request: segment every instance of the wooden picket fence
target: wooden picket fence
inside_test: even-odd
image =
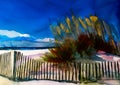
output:
[[[82,62],[76,63],[77,62],[71,63],[62,63],[64,64],[57,63],[43,62],[29,58],[29,57],[21,55],[21,53],[17,53],[16,51],[16,60],[14,75],[14,79],[19,80],[30,80],[34,79],[39,80],[51,80],[62,81],[79,82],[85,80],[93,80],[110,79],[120,79],[120,62],[113,62],[107,61],[101,62],[103,61],[97,62],[95,62],[95,61],[91,63]]]
[[[30,56],[23,56],[23,54],[19,52],[13,51],[12,52],[14,53],[6,53],[2,55],[0,55],[0,75],[2,75],[10,78],[10,77],[14,80],[20,81],[27,80],[46,80],[63,81],[76,82],[80,82],[84,80],[89,80],[91,81],[105,79],[115,79],[120,80],[120,62],[101,61],[97,62],[93,61],[94,62],[82,62],[64,63],[59,63],[41,62],[41,61],[30,58],[28,57]]]

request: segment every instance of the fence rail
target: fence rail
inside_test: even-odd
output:
[[[12,69],[13,69],[13,79],[16,80],[30,80],[34,79],[39,80],[49,80],[64,81],[79,82],[85,80],[93,80],[110,79],[120,79],[120,62],[113,62],[107,61],[93,62],[89,63],[83,62],[75,63],[77,62],[71,63],[57,63],[43,62],[29,58],[28,56],[24,56],[19,52],[14,52],[14,65]],[[4,65],[9,66],[10,63],[8,63],[6,62],[11,60],[7,59],[9,57],[4,57],[0,55],[0,74],[5,75],[1,70],[2,68],[2,71],[7,72],[8,70],[3,69],[3,67]],[[10,55],[9,56],[10,58]]]

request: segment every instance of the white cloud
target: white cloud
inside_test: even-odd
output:
[[[36,39],[36,41],[41,42],[50,42],[54,41],[54,38],[45,38],[43,39]]]
[[[30,37],[30,35],[28,34],[20,34],[20,37]]]
[[[0,35],[6,36],[10,38],[21,37],[30,37],[30,35],[28,34],[22,34],[13,30],[12,31],[6,30],[0,30]]]

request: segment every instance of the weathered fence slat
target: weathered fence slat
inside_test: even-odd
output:
[[[102,62],[104,63],[104,78],[107,78],[107,72],[106,65],[106,61]]]
[[[38,79],[42,79],[40,77],[41,73],[41,69],[40,68],[41,64],[39,60],[38,62],[38,68],[39,66],[38,70],[39,74],[38,72]]]
[[[31,75],[30,70],[30,58],[28,58],[27,63],[28,61],[27,66],[28,66],[27,73],[27,78],[29,81],[30,77],[30,73]]]
[[[63,80],[67,80],[67,70],[66,67],[64,71],[65,75],[65,79]]]
[[[84,66],[84,73],[85,75],[84,76],[86,81],[87,79],[87,63],[85,63]]]
[[[88,70],[89,68],[88,72],[89,70],[88,80],[90,80],[91,74],[91,68],[90,70],[91,67],[89,63],[88,64],[89,67]]]
[[[54,71],[54,63],[52,63],[52,71],[53,75],[52,78],[54,81],[54,74],[55,76]]]
[[[110,62],[106,62],[108,63],[108,77],[110,78],[110,67],[109,66],[110,66],[109,63]]]
[[[114,62],[114,66],[115,74],[115,79],[117,79],[117,73],[116,62]]]
[[[77,75],[76,73],[77,77],[76,75],[77,80],[76,80],[78,83],[79,79],[79,65],[76,61],[76,65],[77,69],[76,67],[77,71]]]
[[[60,68],[58,66],[59,71],[58,69],[58,80],[60,80],[60,76],[61,76],[60,72]],[[59,64],[58,63],[58,65],[59,65]]]
[[[112,80],[112,69],[111,62],[109,62],[110,72],[110,77]]]
[[[32,68],[31,66],[32,70],[32,79],[34,79],[34,60],[32,60]]]
[[[55,79],[58,80],[58,64],[57,63],[55,64],[56,68],[56,75],[55,73],[56,77]]]
[[[120,75],[119,72],[118,62],[116,62],[116,66],[117,72],[117,79],[120,79],[119,76]]]
[[[112,67],[113,79],[115,79],[115,71],[114,66],[114,62],[112,62]]]
[[[43,73],[43,68],[42,70],[43,63],[41,61],[40,63],[41,67],[40,65],[41,71],[41,79],[43,79],[42,75]]]
[[[74,64],[73,62],[72,65],[72,81],[74,81],[74,66],[73,68]]]
[[[24,60],[24,80],[25,80],[29,79],[27,77],[27,73],[28,69],[27,71],[28,67],[27,61],[28,57],[27,59],[25,55]]]
[[[89,65],[89,63],[87,63],[87,67],[86,68],[87,72],[86,76],[87,74],[87,80],[89,80],[89,74],[90,76],[89,68],[90,70]]]
[[[63,80],[63,76],[64,78],[63,73],[63,69],[60,70],[62,70],[62,74],[60,75],[62,75],[62,79],[60,80]]]
[[[38,61],[35,61],[35,76],[36,74],[35,79],[37,79],[38,73]]]
[[[48,79],[48,61],[46,64],[46,79]]]
[[[20,79],[22,79],[22,63],[23,59],[22,61],[22,56],[20,56],[21,60],[20,65],[20,71],[19,69],[20,75]]]
[[[111,63],[111,76],[113,80],[113,70],[112,61]]]
[[[105,65],[106,71],[106,78],[110,78],[107,76],[109,75],[108,72],[108,65],[107,61],[105,61]]]
[[[51,61],[50,64],[50,72],[49,79],[51,79],[52,72],[51,71]]]
[[[117,62],[118,74],[118,79],[120,79],[120,66],[119,62]]]
[[[100,63],[98,63],[98,79],[101,79],[101,75],[100,68],[101,70],[100,66]]]
[[[79,64],[79,81],[81,81],[81,80],[82,68],[81,61]]]
[[[93,68],[94,80],[96,77],[96,69],[95,71],[96,67],[95,69],[95,63],[93,63]]]
[[[90,78],[93,77],[93,67],[91,63],[90,66]]]
[[[97,63],[95,63],[95,73],[96,77],[95,77],[97,80],[98,76],[98,70]]]
[[[101,65],[102,63],[102,77],[104,77],[104,65],[102,61]]]

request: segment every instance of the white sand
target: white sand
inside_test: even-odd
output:
[[[6,78],[0,76],[0,85],[78,85],[73,83],[60,82],[52,81],[44,80],[40,80],[36,81],[36,80],[31,81],[27,81],[26,83],[26,81],[22,82],[14,82]]]
[[[14,50],[22,53],[24,54],[22,55],[31,55],[41,53],[45,53],[50,51],[47,49],[39,49],[37,50]],[[0,50],[0,54],[6,53],[11,51],[13,50]]]
[[[100,81],[97,83],[92,83],[82,84],[84,83],[80,84],[71,83],[61,82],[53,81],[43,80],[35,81],[37,80],[30,81],[24,82],[26,81],[22,82],[14,82],[6,78],[0,76],[0,85],[120,85],[120,80],[104,80]]]
[[[0,76],[0,85],[14,85],[13,82],[6,78]]]

